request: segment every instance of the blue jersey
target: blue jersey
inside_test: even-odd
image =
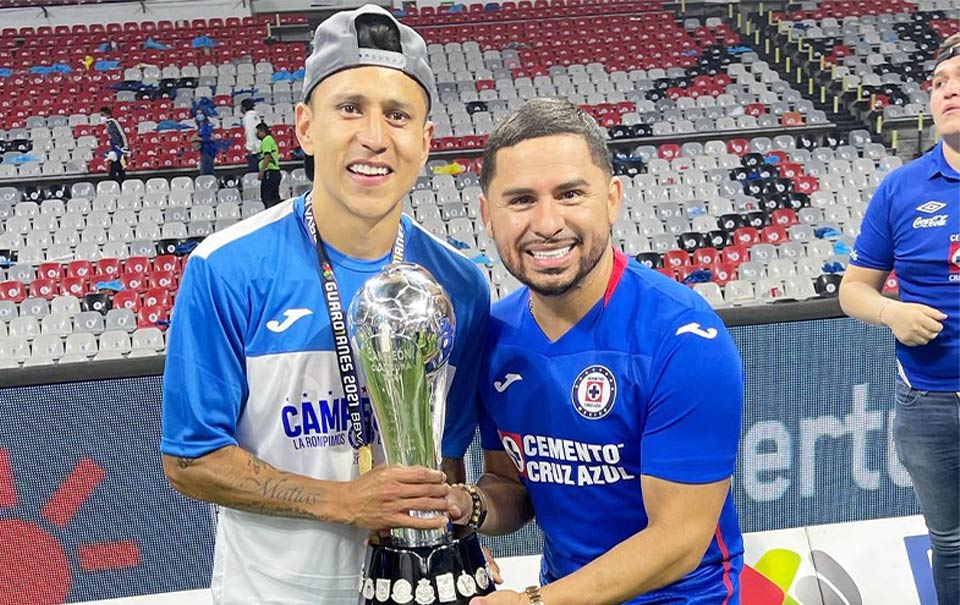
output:
[[[570,574],[645,528],[648,522],[640,481],[641,474],[690,485],[724,480],[734,473],[741,421],[743,377],[738,351],[719,318],[697,293],[617,253],[614,271],[606,296],[560,339],[550,343],[529,312],[529,291],[524,287],[493,306],[480,387],[484,410],[480,418],[484,449],[505,449],[519,470],[544,536],[541,581],[549,582]],[[727,496],[714,537],[698,568],[674,584],[630,600],[631,604],[737,605],[743,546],[732,495]]]
[[[350,425],[320,278],[316,249],[304,223],[303,196],[276,206],[206,238],[190,257],[174,308],[165,368],[161,451],[168,455],[194,458],[228,445],[238,445],[279,469],[323,480],[348,481],[358,476],[354,450],[347,439]],[[213,581],[215,602],[355,604],[366,532],[361,529],[309,520],[264,516],[223,508],[219,518]],[[475,398],[482,340],[489,315],[489,294],[484,275],[470,261],[404,216],[401,222],[405,235],[404,260],[426,267],[450,295],[456,316],[456,339],[448,370],[448,407],[442,450],[444,457],[461,458],[477,430]],[[364,281],[389,260],[359,261],[327,248],[344,302],[348,303]],[[383,460],[381,448],[374,446],[375,461]]]
[[[198,135],[200,138],[200,150],[203,155],[216,155],[218,148],[217,142],[214,139],[214,130],[208,119],[200,122],[198,129]]]
[[[960,174],[945,161],[942,142],[924,156],[895,170],[883,180],[868,206],[850,261],[855,266],[884,271],[896,270],[902,301],[927,305],[947,314],[941,333],[924,346],[907,346],[897,341],[896,348],[900,379],[916,389],[936,391],[960,391]]]

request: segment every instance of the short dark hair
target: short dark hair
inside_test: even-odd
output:
[[[100,108],[100,113],[104,115],[108,115],[108,116],[112,115],[112,110],[108,107],[104,106]]]
[[[399,30],[391,19],[384,15],[367,13],[359,15],[355,20],[357,32],[358,47],[402,53],[401,39]]]
[[[256,130],[261,130],[265,132],[266,134],[270,134],[270,130],[269,126],[265,123],[261,122],[256,125]]]
[[[241,108],[243,111],[247,111],[251,110],[255,107],[255,103],[251,98],[246,98],[241,101]]]
[[[592,161],[607,174],[612,176],[613,170],[610,151],[607,146],[605,134],[593,118],[577,106],[565,100],[556,98],[540,98],[531,100],[500,122],[490,136],[484,151],[480,182],[482,190],[486,193],[496,173],[496,154],[500,149],[515,146],[524,141],[544,137],[568,134],[583,137],[589,149]],[[543,153],[551,153],[548,149]]]

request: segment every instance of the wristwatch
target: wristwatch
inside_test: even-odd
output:
[[[480,492],[475,485],[463,483],[454,483],[451,487],[464,489],[471,498],[472,502],[472,513],[466,524],[469,528],[478,529],[484,522],[487,515],[487,510]]]
[[[530,586],[525,589],[524,593],[528,601],[528,605],[544,605],[541,595],[539,586]]]

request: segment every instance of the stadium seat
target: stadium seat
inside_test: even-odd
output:
[[[130,355],[132,357],[144,355],[152,355],[165,349],[165,341],[163,333],[159,328],[151,327],[139,328],[132,334],[132,347]]]
[[[48,334],[60,336],[67,336],[73,332],[73,323],[70,315],[58,313],[52,313],[42,318],[41,323],[41,334]]]
[[[106,313],[105,320],[105,329],[109,331],[112,330],[125,330],[131,333],[136,327],[136,316],[133,310],[126,308],[113,308]]]
[[[167,311],[162,306],[144,306],[138,311],[138,328],[160,327],[164,327],[168,317]]]
[[[65,355],[81,357],[85,359],[94,356],[98,351],[98,344],[95,335],[91,332],[77,332],[67,336],[65,343]]]
[[[49,333],[37,335],[33,342],[30,360],[39,365],[50,363],[62,357],[64,353],[64,343],[60,335]]]
[[[105,353],[118,353],[122,355],[129,353],[131,348],[130,336],[126,330],[108,330],[100,334],[98,360],[107,357],[106,355],[100,356]]]
[[[75,316],[74,323],[75,332],[86,332],[94,334],[98,334],[104,331],[105,327],[104,322],[104,317],[99,311],[82,311]]]

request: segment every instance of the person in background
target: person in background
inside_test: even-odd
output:
[[[259,172],[259,149],[260,145],[257,130],[257,125],[262,121],[255,109],[255,104],[253,100],[248,98],[241,101],[241,108],[243,112],[243,124],[245,136],[245,146],[247,161],[247,173]]]
[[[279,163],[279,151],[276,142],[270,133],[270,129],[266,124],[261,122],[256,127],[256,135],[259,141],[260,154],[259,152],[260,161],[258,173],[260,182],[261,199],[266,209],[281,201],[279,190],[281,178]]]
[[[126,156],[130,153],[126,136],[121,124],[117,119],[113,117],[111,108],[103,107],[99,110],[105,119],[104,123],[109,142],[110,148],[106,155],[109,166],[109,176],[118,182],[122,183],[125,178]]]
[[[192,140],[194,149],[200,151],[200,175],[214,175],[214,169],[215,159],[217,152],[217,144],[214,138],[213,128],[205,111],[201,108],[196,111],[195,117],[197,125],[197,131]]]
[[[898,457],[910,475],[930,534],[934,583],[940,605],[960,604],[960,395],[960,33],[944,40],[932,74],[929,108],[942,139],[930,152],[887,175],[871,199],[839,290],[839,301],[846,314],[864,322],[890,328],[896,340],[897,374],[894,440]],[[887,298],[880,294],[890,270],[895,270],[899,283],[900,301]]]

